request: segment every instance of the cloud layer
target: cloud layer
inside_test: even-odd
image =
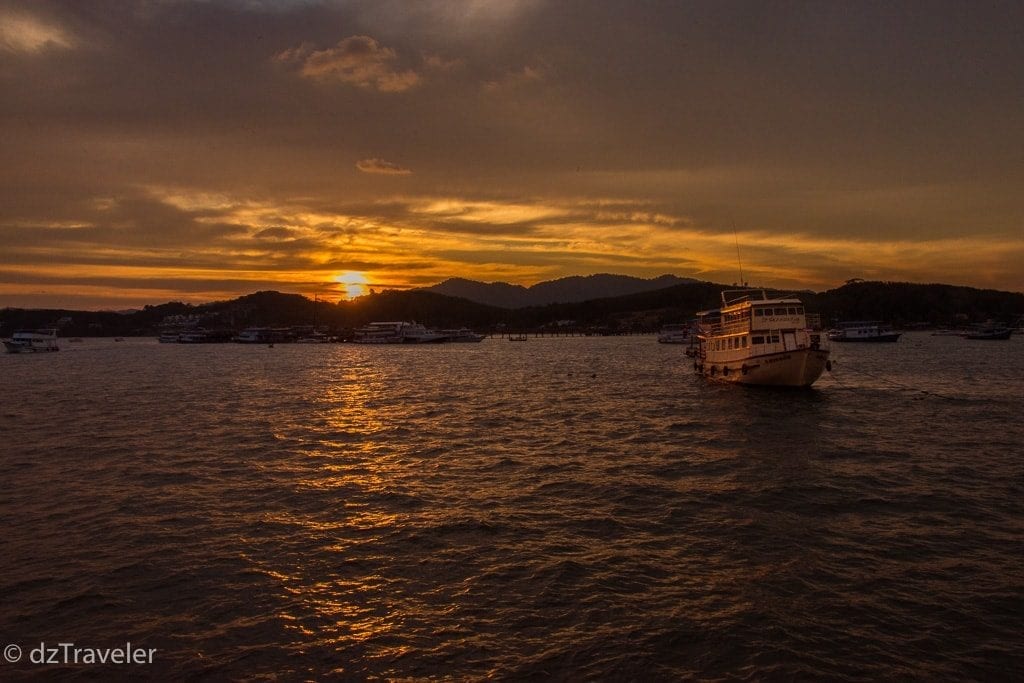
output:
[[[735,241],[740,240],[746,277],[767,285],[825,288],[852,277],[938,281],[1023,290],[1024,164],[1020,164],[1024,47],[1015,31],[1024,13],[1018,6],[966,6],[961,3],[766,7],[759,3],[628,3],[594,0],[487,2],[360,0],[342,3],[114,3],[49,0],[7,2],[0,11],[0,126],[0,305],[66,301],[201,299],[245,293],[258,285],[313,292],[342,272],[361,272],[377,283],[417,285],[457,276],[520,282],[601,271],[735,280]]]

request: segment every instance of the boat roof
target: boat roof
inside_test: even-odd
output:
[[[724,290],[721,294],[723,304],[721,308],[711,309],[697,312],[699,316],[705,316],[732,310],[741,309],[753,306],[754,304],[767,305],[783,304],[788,305],[803,305],[800,299],[790,294],[783,294],[769,299],[765,290],[761,289],[743,289],[741,290]]]

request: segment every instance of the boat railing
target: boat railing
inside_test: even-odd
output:
[[[700,324],[699,331],[706,336],[719,336],[735,334],[743,334],[748,332],[750,328],[749,318],[742,318],[737,320],[725,321],[705,322]]]

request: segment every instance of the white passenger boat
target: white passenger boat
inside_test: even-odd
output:
[[[59,350],[57,343],[57,329],[40,329],[38,330],[24,330],[14,332],[12,338],[3,342],[8,353],[55,352]]]
[[[695,370],[711,379],[750,385],[806,387],[814,383],[830,364],[828,346],[822,344],[822,335],[808,328],[804,305],[795,297],[768,298],[763,290],[727,290],[722,293],[722,308],[698,313],[697,345],[693,352]]]
[[[363,344],[407,344],[440,343],[446,340],[442,334],[427,329],[426,327],[419,323],[398,321],[400,322],[372,322],[365,326],[355,330],[353,342]]]
[[[837,327],[828,332],[828,340],[839,342],[864,342],[868,343],[887,342],[896,342],[902,334],[894,331],[891,326],[879,321],[852,321],[838,323]]]

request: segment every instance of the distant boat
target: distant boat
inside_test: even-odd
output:
[[[806,387],[814,383],[829,365],[829,349],[822,345],[821,335],[809,329],[803,303],[796,297],[768,298],[763,290],[727,290],[722,292],[722,308],[698,312],[698,341],[694,354],[694,370],[711,379],[748,385]]]
[[[963,338],[971,340],[1007,340],[1011,337],[1013,330],[1009,327],[987,324],[968,331],[963,334]]]
[[[296,343],[305,344],[316,344],[327,343],[331,341],[331,339],[325,332],[315,331],[311,333],[301,337],[296,340]]]
[[[421,324],[413,322],[395,321],[397,322],[372,322],[356,330],[352,342],[360,344],[411,344],[440,343],[445,341],[445,337],[440,333],[429,330]]]
[[[509,335],[509,341],[515,341],[519,342],[520,341],[524,342],[528,339],[526,333],[522,333],[517,335]]]
[[[893,331],[892,327],[880,321],[853,321],[839,323],[836,328],[828,332],[828,340],[836,342],[865,342],[869,343],[888,342],[897,342],[902,333]]]
[[[272,328],[260,327],[251,327],[243,330],[231,340],[238,343],[268,343],[272,341],[276,338],[275,332]]]
[[[466,327],[455,329],[443,329],[438,332],[445,337],[445,341],[457,343],[473,343],[482,341],[486,335],[476,333]]]
[[[689,342],[690,338],[690,326],[686,324],[670,324],[662,327],[657,338],[658,343],[669,344],[684,344]]]
[[[15,331],[11,339],[3,342],[8,353],[55,352],[59,350],[57,343],[57,329],[48,328],[47,329]]]

